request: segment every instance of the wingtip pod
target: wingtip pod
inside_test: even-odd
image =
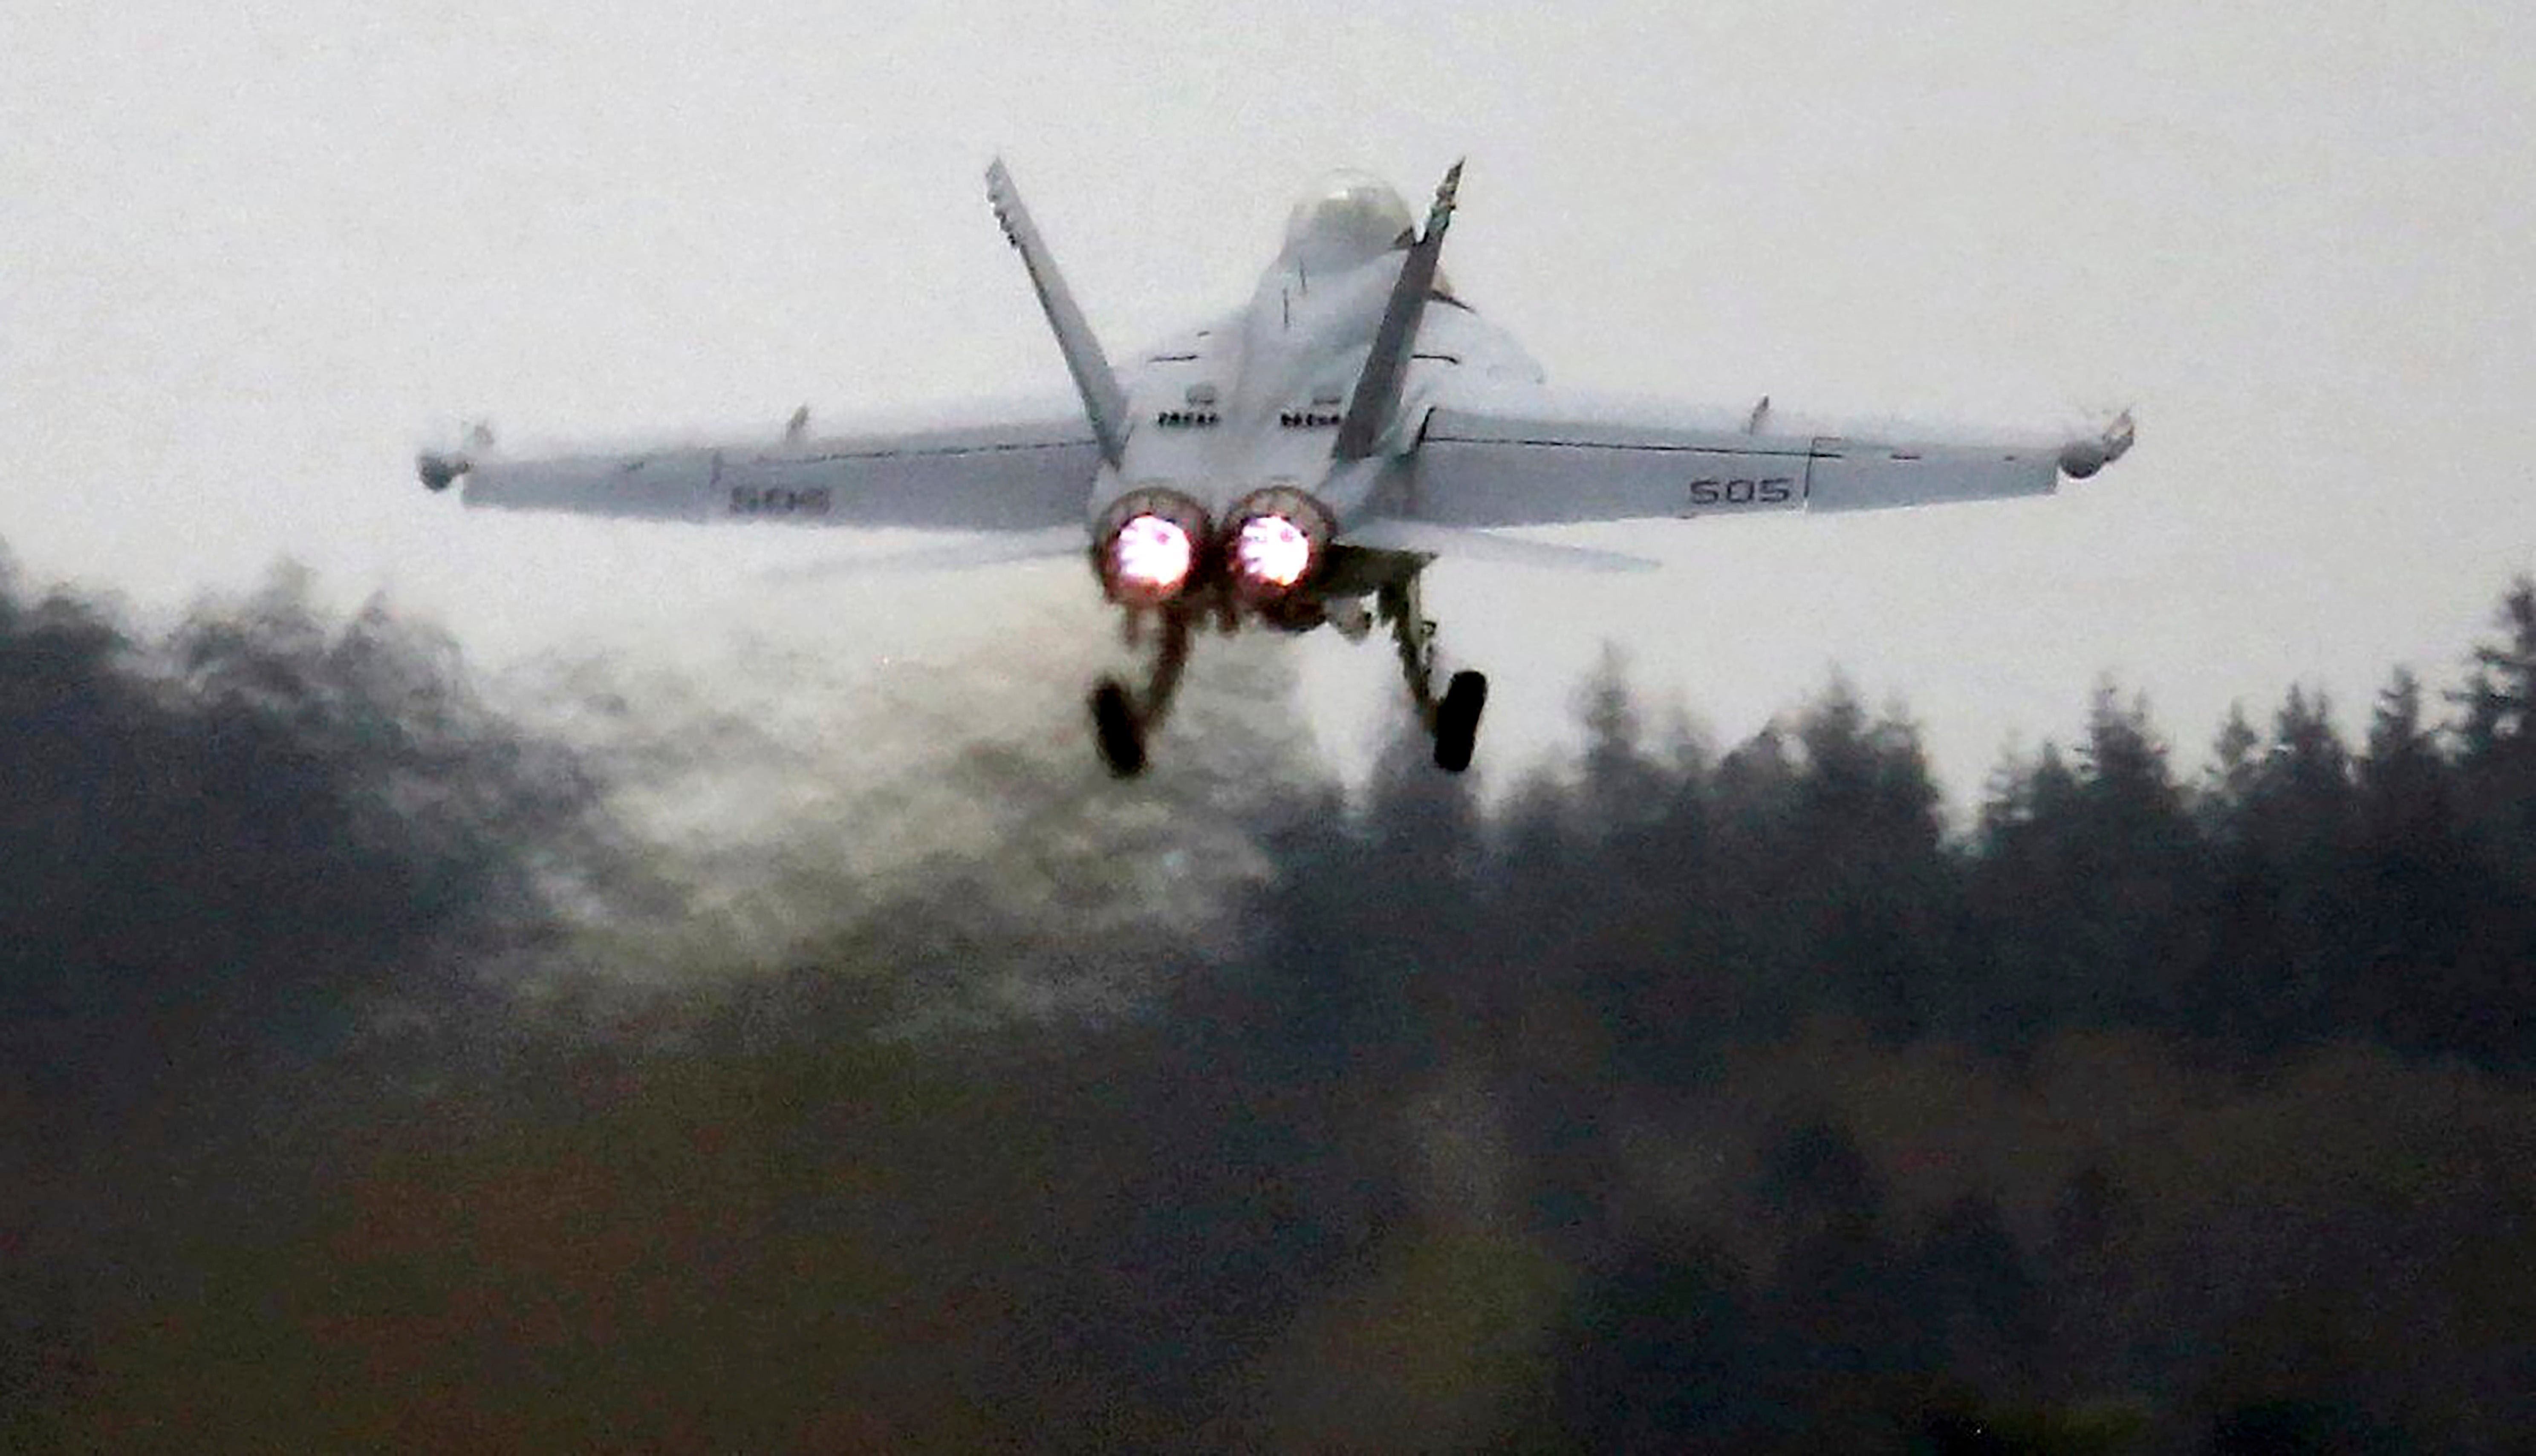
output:
[[[475,462],[461,454],[434,454],[427,450],[413,456],[413,475],[423,483],[423,488],[436,495],[453,486],[462,475],[475,469]]]
[[[424,450],[416,454],[416,475],[425,488],[436,493],[447,490],[456,480],[473,471],[478,454],[490,450],[495,438],[488,425],[477,421],[468,429],[462,449],[447,451]]]
[[[472,469],[472,462],[462,455],[437,453],[427,451],[416,454],[416,475],[426,489],[436,493],[447,490],[456,480]]]
[[[2126,408],[2097,437],[2073,442],[2063,448],[2059,463],[2061,472],[2073,479],[2086,479],[2123,457],[2132,445],[2135,434],[2135,423],[2132,411]]]

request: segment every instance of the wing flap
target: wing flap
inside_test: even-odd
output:
[[[1496,536],[1485,531],[1426,522],[1389,518],[1370,521],[1344,534],[1348,545],[1462,560],[1487,561],[1547,569],[1607,573],[1640,572],[1660,569],[1661,563],[1649,558],[1569,545]]]
[[[1071,526],[1041,531],[967,538],[958,541],[908,548],[867,555],[846,556],[768,570],[764,575],[773,580],[809,581],[879,575],[954,571],[1070,557],[1081,558],[1087,548],[1082,531]]]
[[[1412,467],[1406,515],[1417,520],[1471,527],[1522,526],[1798,509],[1805,505],[1811,443],[1706,428],[1682,429],[1574,422],[1438,410],[1431,415]]]
[[[2060,471],[2060,447],[1888,446],[1820,438],[1808,463],[1808,510],[1839,512],[2049,494],[2057,488]]]
[[[2055,490],[2074,447],[2070,442],[1897,444],[1826,434],[1764,434],[1708,421],[1671,425],[1445,409],[1431,412],[1413,465],[1403,516],[1457,526],[1491,527],[1803,510],[1839,512],[2045,494]]]
[[[791,441],[779,446],[684,446],[523,460],[483,459],[466,462],[464,498],[471,507],[551,511],[631,519],[696,523],[740,522],[1002,532],[1083,525],[1101,454],[1084,423],[1072,421]]]

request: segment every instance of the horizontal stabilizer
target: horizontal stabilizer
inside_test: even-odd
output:
[[[800,582],[860,576],[969,569],[1081,555],[1088,549],[1084,530],[1069,526],[1045,531],[972,538],[935,545],[857,556],[842,556],[769,569],[762,574],[768,579]]]
[[[1660,570],[1661,562],[1639,556],[1498,536],[1483,530],[1394,519],[1381,519],[1349,529],[1342,535],[1346,544],[1378,549],[1411,552],[1459,560],[1480,560],[1547,569],[1608,573]]]

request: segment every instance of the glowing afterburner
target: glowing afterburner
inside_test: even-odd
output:
[[[1170,595],[1184,585],[1192,570],[1195,558],[1194,544],[1182,527],[1161,516],[1140,514],[1122,525],[1112,539],[1110,562],[1112,578],[1121,587],[1159,597]]]
[[[1244,580],[1262,586],[1285,590],[1299,583],[1311,565],[1312,549],[1308,537],[1291,521],[1279,516],[1260,516],[1242,523],[1236,544],[1236,567]]]
[[[1123,603],[1152,605],[1176,598],[1193,585],[1204,569],[1203,551],[1210,535],[1205,511],[1192,499],[1171,490],[1145,489],[1124,495],[1106,515],[1097,537],[1095,563],[1110,600]]]
[[[1235,506],[1226,551],[1238,591],[1254,600],[1279,596],[1301,585],[1315,571],[1332,537],[1334,524],[1329,511],[1309,495],[1296,488],[1280,486],[1252,493]]]

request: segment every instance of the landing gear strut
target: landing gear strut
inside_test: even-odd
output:
[[[1166,719],[1188,657],[1191,634],[1190,612],[1175,604],[1161,608],[1160,637],[1144,690],[1136,696],[1116,677],[1104,677],[1091,692],[1088,704],[1100,755],[1113,776],[1124,779],[1139,775],[1147,765],[1146,736]],[[1135,644],[1138,624],[1132,615],[1127,622],[1131,646]]]
[[[1436,693],[1436,624],[1423,615],[1417,571],[1389,568],[1377,579],[1341,580],[1335,593],[1313,604],[1323,620],[1353,640],[1367,634],[1375,619],[1388,628],[1420,725],[1431,735],[1434,763],[1445,772],[1461,773],[1470,766],[1489,692],[1487,677],[1473,670],[1454,671]],[[1089,693],[1087,706],[1099,754],[1113,777],[1136,778],[1146,768],[1148,738],[1168,716],[1186,665],[1195,629],[1205,620],[1233,621],[1221,603],[1173,601],[1155,607],[1131,609],[1123,624],[1129,649],[1143,648],[1147,624],[1157,628],[1149,666],[1141,692],[1114,675],[1102,678]],[[1375,601],[1370,620],[1362,603],[1362,594],[1370,589]]]
[[[1488,694],[1488,679],[1479,671],[1465,670],[1452,673],[1440,698],[1433,692],[1436,624],[1424,615],[1416,573],[1383,585],[1377,592],[1377,613],[1390,627],[1403,673],[1421,723],[1432,735],[1434,763],[1446,772],[1461,773],[1470,765]]]

